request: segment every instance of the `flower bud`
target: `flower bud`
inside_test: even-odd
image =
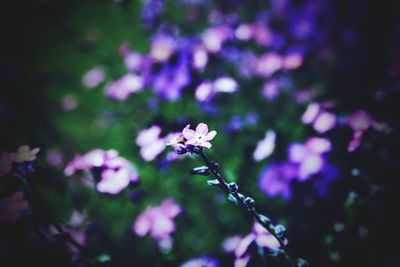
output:
[[[278,224],[280,225],[276,225],[274,228],[274,231],[277,236],[282,239],[283,239],[284,235],[286,231],[286,228],[282,225]]]
[[[246,197],[244,200],[244,202],[246,206],[248,209],[249,210],[253,209],[254,207],[255,202],[254,199],[253,199],[250,197]]]
[[[232,182],[228,184],[228,188],[231,193],[234,193],[238,191],[238,185],[236,183]]]
[[[208,167],[206,166],[200,166],[202,167],[197,167],[191,170],[190,173],[193,175],[201,175],[206,176],[210,174],[210,171]]]

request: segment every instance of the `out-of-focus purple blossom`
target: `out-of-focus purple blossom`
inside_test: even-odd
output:
[[[354,113],[347,119],[347,123],[353,130],[353,137],[348,146],[348,151],[351,152],[355,151],[359,146],[363,137],[364,133],[373,123],[373,119],[363,110],[359,110]]]
[[[256,55],[253,52],[249,51],[245,51],[241,53],[240,58],[236,65],[237,70],[240,75],[246,78],[248,78],[252,76],[256,73],[257,63],[257,59]]]
[[[212,146],[210,142],[216,135],[218,133],[215,131],[211,131],[209,132],[207,124],[203,123],[199,123],[197,126],[195,131],[187,127],[184,129],[182,133],[184,137],[187,141],[184,143],[187,145],[199,146],[209,148]]]
[[[192,65],[194,69],[203,70],[206,66],[208,62],[208,55],[207,51],[204,46],[200,45],[198,45],[194,47],[192,53]]]
[[[255,150],[253,153],[253,159],[256,161],[260,161],[265,159],[270,156],[273,152],[275,147],[275,143],[276,135],[274,131],[270,130],[266,132],[264,139],[258,142]]]
[[[170,35],[165,33],[159,33],[154,36],[153,37],[151,41],[150,56],[157,61],[162,62],[164,62],[168,60],[173,53],[176,45],[173,36]]]
[[[253,27],[254,31],[253,33],[255,42],[259,45],[262,46],[266,46],[266,47],[272,44],[274,40],[273,34],[272,33],[264,24],[260,23],[256,23]]]
[[[203,257],[192,259],[179,266],[182,267],[218,267],[219,265],[217,260],[216,259],[204,256]]]
[[[223,43],[228,39],[229,39],[232,33],[232,29],[229,27],[225,25],[221,25],[215,27],[209,28],[204,31],[201,36],[202,41],[205,47],[209,52],[213,53],[217,53],[221,51]]]
[[[308,124],[313,122],[319,113],[320,111],[320,104],[316,103],[310,103],[307,107],[306,111],[303,114],[301,118],[301,119],[304,124]]]
[[[330,130],[335,127],[336,123],[336,117],[333,113],[327,112],[321,112],[323,113],[319,114],[313,124],[313,128],[318,132],[320,133],[324,133]]]
[[[84,74],[82,78],[82,83],[85,87],[90,89],[96,87],[102,83],[105,79],[106,77],[104,69],[100,67],[96,67],[91,69]]]
[[[29,209],[29,203],[25,198],[23,192],[18,191],[18,192],[13,193],[11,196],[3,198],[0,199],[0,221],[5,221],[14,222],[18,220],[23,214],[25,210]]]
[[[252,232],[244,237],[236,236],[229,238],[223,243],[223,247],[226,252],[234,253],[235,257],[236,257],[234,267],[243,267],[247,266],[251,256],[248,250],[253,243],[257,244],[257,246],[271,250],[276,250],[280,248],[280,242],[262,226],[258,223],[255,223],[253,226]]]
[[[323,154],[330,151],[332,147],[330,141],[326,139],[315,137],[309,139],[305,144],[293,143],[289,148],[289,159],[291,162],[299,164],[298,175],[299,181],[305,181],[313,175],[317,173],[324,167],[325,161],[321,154]]]
[[[233,253],[239,245],[242,239],[242,237],[238,235],[230,237],[229,237],[224,241],[222,246],[224,251],[229,253]]]
[[[264,97],[271,101],[275,99],[279,94],[280,93],[280,89],[278,81],[274,80],[270,80],[270,81],[265,82],[262,89],[262,93]]]
[[[301,119],[304,124],[308,124],[313,123],[313,127],[316,131],[320,133],[324,133],[330,130],[336,126],[336,117],[333,113],[324,111],[323,110],[320,104],[316,103],[310,103],[307,107],[306,111],[302,115]]]
[[[249,112],[246,117],[245,120],[246,124],[251,125],[256,125],[259,121],[259,115],[255,112]]]
[[[229,77],[222,77],[217,79],[216,79],[213,84],[214,91],[218,93],[220,92],[225,93],[232,93],[237,91],[238,89],[238,84],[233,78]]]
[[[273,52],[263,55],[258,58],[257,67],[257,74],[264,77],[269,77],[277,71],[281,69],[283,65],[283,60],[281,56]]]
[[[167,198],[162,202],[160,206],[150,206],[142,213],[137,217],[133,225],[132,229],[137,236],[143,237],[149,234],[154,240],[158,241],[159,245],[164,249],[166,248],[166,243],[171,244],[172,240],[171,234],[175,231],[175,225],[174,218],[181,213],[182,209],[173,199]]]
[[[139,175],[134,165],[124,158],[118,155],[118,152],[114,150],[105,151],[100,149],[95,149],[83,155],[77,155],[73,160],[69,162],[64,170],[64,174],[67,176],[71,176],[78,170],[90,171],[94,168],[99,168],[101,171],[100,176],[100,180],[97,184],[96,187],[99,192],[113,194],[118,194],[132,182],[139,182]]]
[[[202,83],[197,86],[195,92],[195,96],[197,101],[202,102],[210,100],[214,94],[213,86],[212,82],[208,81],[203,81]]]
[[[52,166],[56,167],[60,167],[62,165],[63,161],[63,156],[61,152],[57,149],[53,148],[46,151],[46,159],[48,163]]]
[[[143,90],[144,85],[144,81],[142,77],[138,75],[129,73],[124,76],[118,80],[114,82],[108,86],[106,92],[107,96],[111,98],[112,99],[122,101],[127,99],[128,98],[130,94],[138,92],[142,90]]]
[[[260,174],[259,181],[259,188],[266,194],[271,197],[274,197],[280,195],[286,199],[289,199],[291,196],[291,184],[292,180],[296,177],[297,173],[297,168],[295,165],[288,163],[272,163]]]
[[[143,159],[147,161],[151,161],[155,159],[165,148],[166,147],[166,143],[164,139],[159,137],[159,136],[161,132],[161,127],[157,125],[154,125],[149,128],[141,130],[136,139],[136,144],[141,147],[140,152],[141,155]]]
[[[243,41],[247,41],[254,37],[254,25],[247,23],[242,23],[235,29],[234,34],[237,39]]]
[[[300,40],[302,40],[306,39],[310,37],[315,33],[316,27],[315,23],[314,18],[313,18],[309,16],[297,16],[291,21],[290,25],[290,29],[293,36],[294,37]]]
[[[152,60],[148,57],[140,54],[136,52],[128,51],[127,52],[123,54],[124,63],[127,69],[132,72],[145,73],[150,69],[152,62]]]
[[[63,97],[61,101],[61,108],[66,111],[70,111],[73,110],[78,107],[78,101],[76,97],[68,94]]]
[[[208,81],[204,81],[196,87],[195,94],[196,99],[200,102],[208,101],[212,99],[216,94],[221,93],[233,93],[237,91],[238,89],[238,84],[233,78],[229,77],[222,77],[217,79],[213,82]]]
[[[167,100],[174,101],[178,100],[184,87],[185,87],[189,84],[191,80],[190,71],[190,59],[189,61],[190,54],[185,50],[180,50],[176,55],[177,59],[174,65],[165,64],[162,68],[160,72],[153,74],[150,80],[150,85],[156,93],[162,97],[166,98]]]
[[[321,171],[321,177],[315,181],[313,185],[317,192],[320,197],[326,197],[328,193],[329,187],[331,184],[337,177],[339,173],[337,168],[333,166],[329,165],[325,165],[325,166]]]
[[[303,55],[299,53],[291,53],[287,55],[286,55],[283,60],[283,69],[286,70],[293,70],[299,68],[303,63]]]
[[[144,0],[143,3],[143,7],[141,15],[141,20],[143,24],[146,28],[149,28],[155,26],[156,20],[157,17],[163,12],[164,8],[164,0]]]

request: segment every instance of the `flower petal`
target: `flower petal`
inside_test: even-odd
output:
[[[199,123],[196,128],[196,132],[199,134],[206,135],[208,132],[208,126],[204,123]]]
[[[184,137],[188,140],[193,139],[195,137],[196,133],[194,130],[187,128],[185,128],[183,132],[182,132]]]
[[[204,142],[203,142],[199,145],[207,148],[208,148],[208,149],[212,147],[210,146],[212,146],[210,142],[206,141]]]
[[[217,132],[216,131],[212,131],[210,132],[205,136],[205,140],[210,141],[211,140],[216,136]]]

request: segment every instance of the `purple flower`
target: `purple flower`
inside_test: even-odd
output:
[[[173,244],[169,241],[172,241],[171,235],[175,230],[175,224],[173,219],[182,211],[182,208],[169,197],[162,202],[160,206],[150,206],[142,213],[137,217],[132,229],[138,236],[143,237],[149,234],[153,239],[157,241],[162,248],[166,243]]]
[[[313,123],[313,127],[316,131],[320,133],[324,133],[330,130],[335,127],[336,123],[336,116],[332,113],[324,111],[323,110],[320,104],[316,103],[310,103],[307,107],[306,111],[302,115],[301,119],[304,124],[308,124]]]
[[[105,80],[105,72],[102,68],[98,67],[91,69],[84,74],[82,78],[82,83],[85,87],[90,89],[96,87]]]
[[[238,89],[238,84],[233,78],[229,77],[221,77],[212,82],[208,81],[204,81],[200,84],[197,87],[195,91],[195,96],[198,101],[202,102],[211,100],[216,94],[221,93],[233,93],[237,91]]]
[[[293,70],[299,68],[303,63],[303,55],[299,53],[290,53],[284,57],[283,64],[283,69],[288,70]]]
[[[217,260],[209,257],[203,256],[203,257],[192,259],[179,266],[181,267],[218,267],[219,265]]]
[[[222,25],[207,29],[202,33],[201,38],[203,43],[205,47],[209,52],[214,53],[220,52],[222,48],[223,43],[231,36],[231,28],[225,25]]]
[[[165,148],[166,147],[166,143],[164,139],[159,137],[159,136],[161,132],[161,127],[157,125],[154,125],[150,127],[151,128],[141,130],[136,139],[136,144],[140,146],[141,147],[140,152],[141,155],[143,159],[147,161],[151,161],[155,159]]]
[[[142,90],[143,90],[144,85],[144,81],[142,77],[138,75],[129,73],[124,76],[120,79],[114,82],[108,86],[106,92],[107,96],[111,98],[112,99],[121,101],[126,100],[129,96],[130,94],[138,92]]]
[[[95,149],[83,155],[78,155],[71,161],[67,165],[64,171],[66,176],[72,176],[77,170],[90,171],[95,168],[99,168],[101,170],[100,177],[100,181],[97,183],[96,188],[99,192],[113,194],[118,194],[132,182],[139,182],[139,175],[134,165],[124,158],[118,155],[118,152],[114,150],[105,151],[100,149]]]
[[[272,163],[260,174],[259,181],[259,186],[262,191],[270,197],[274,197],[280,195],[286,199],[289,199],[291,196],[291,184],[292,180],[296,177],[297,172],[297,168],[293,164],[287,163]]]
[[[158,33],[152,38],[150,52],[151,57],[157,61],[162,62],[164,62],[168,60],[174,51],[176,45],[175,42],[174,38],[168,34],[164,33]]]
[[[262,93],[267,99],[271,101],[275,99],[279,94],[280,93],[280,89],[278,81],[274,80],[270,80],[266,82],[265,82],[262,89]]]
[[[164,9],[164,1],[162,0],[145,0],[141,15],[141,20],[144,26],[147,28],[153,27],[155,25],[156,19],[162,12]]]
[[[233,78],[229,77],[222,77],[217,79],[216,79],[213,84],[213,86],[214,92],[218,93],[219,92],[228,93],[232,93],[237,91],[238,89],[238,85],[236,81]]]
[[[193,68],[199,70],[203,70],[206,66],[208,62],[208,55],[207,51],[203,45],[198,45],[194,47],[192,51],[192,62]]]
[[[289,148],[289,160],[294,163],[298,164],[299,167],[298,172],[298,177],[299,181],[304,181],[313,175],[319,172],[323,167],[325,162],[321,154],[331,151],[331,144],[329,140],[317,137],[309,138],[305,144],[293,143]]]
[[[172,65],[166,64],[162,67],[161,71],[149,77],[149,86],[153,88],[154,92],[170,101],[174,101],[178,100],[184,87],[186,87],[191,82],[189,56],[187,51],[182,50],[176,54],[177,62]]]
[[[263,77],[269,77],[277,71],[281,69],[283,66],[283,60],[281,56],[275,53],[270,52],[272,53],[265,54],[258,58],[257,67],[256,72],[257,70],[257,74]]]
[[[210,141],[216,136],[217,132],[213,131],[209,132],[208,127],[207,125],[203,123],[199,123],[196,128],[196,131],[193,130],[187,127],[184,129],[182,133],[184,137],[187,141],[186,140],[186,145],[200,146],[202,147],[211,148],[212,144],[208,141]]]

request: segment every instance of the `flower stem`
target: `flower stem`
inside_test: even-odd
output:
[[[296,262],[289,254],[287,250],[287,244],[284,237],[277,234],[275,230],[275,227],[267,217],[257,212],[256,208],[254,206],[254,200],[248,197],[246,197],[237,190],[237,187],[235,183],[235,189],[232,189],[226,179],[223,175],[221,171],[218,163],[210,159],[204,151],[202,147],[192,146],[189,150],[192,154],[196,154],[200,156],[204,163],[219,183],[220,188],[228,194],[232,195],[236,200],[242,207],[247,209],[248,213],[260,224],[271,234],[276,238],[280,245],[281,252],[282,252],[286,260],[293,266],[297,266]]]

